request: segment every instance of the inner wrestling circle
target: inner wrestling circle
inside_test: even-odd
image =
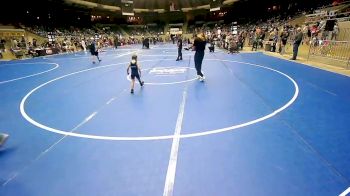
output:
[[[148,71],[149,76],[150,75],[167,76],[175,76],[181,74],[187,74],[187,72],[192,71],[193,71],[193,75],[195,75],[195,69],[190,67],[178,67],[175,66],[171,67],[157,67],[151,68],[141,69],[141,71]],[[193,81],[197,79],[197,77],[192,77],[194,78],[179,81],[167,82],[145,82],[146,85],[153,85],[157,86],[162,85],[166,85],[179,84]],[[129,74],[127,77],[127,80],[131,81],[131,78]],[[163,59],[166,60],[168,59]]]

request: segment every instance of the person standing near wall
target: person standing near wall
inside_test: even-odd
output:
[[[279,51],[281,55],[284,55],[285,53],[285,49],[289,35],[288,31],[285,27],[280,37],[280,47]]]
[[[294,38],[293,49],[293,58],[292,56],[291,60],[296,60],[298,54],[298,50],[301,43],[302,42],[303,34],[300,27],[298,27],[297,30],[296,34]]]
[[[333,29],[331,39],[332,40],[336,41],[338,37],[339,31],[339,27],[337,23],[338,22],[336,22]]]

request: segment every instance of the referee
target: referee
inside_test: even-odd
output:
[[[201,70],[202,66],[202,62],[204,57],[206,43],[206,39],[204,33],[201,33],[197,35],[197,36],[194,40],[193,46],[192,47],[195,52],[194,58],[195,66],[197,73],[198,78],[200,81],[204,81],[205,78]]]
[[[181,37],[180,35],[177,42],[178,50],[178,56],[176,60],[176,61],[183,60],[182,57],[182,48],[183,42]]]

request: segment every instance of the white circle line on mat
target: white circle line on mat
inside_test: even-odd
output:
[[[0,84],[2,84],[16,81],[32,77],[40,75],[54,70],[58,68],[59,66],[59,64],[55,63],[37,62],[39,63],[18,63],[19,65],[24,64],[46,64],[55,65],[54,67],[48,70],[44,71],[29,75],[25,76],[12,79],[3,81],[0,81]],[[9,64],[12,65],[16,65],[14,64]]]
[[[150,85],[157,86],[167,85],[180,84],[193,81],[197,80],[197,79],[195,76],[194,78],[186,80],[173,82],[162,82],[158,83],[154,82],[145,82],[146,85]],[[194,70],[194,68],[184,67],[174,67],[177,68],[184,68]],[[127,75],[127,80],[131,81],[130,75]],[[148,69],[140,69],[143,71],[148,70],[151,68],[146,68]],[[164,68],[175,68],[173,67],[161,67]],[[174,60],[172,59],[161,59],[164,60]]]
[[[102,140],[123,141],[142,141],[159,140],[172,139],[176,136],[172,135],[150,136],[128,137],[106,136],[94,135],[77,133],[61,130],[44,125],[34,120],[26,113],[25,108],[25,104],[27,99],[36,91],[46,85],[53,82],[63,78],[69,76],[88,71],[101,68],[116,65],[123,64],[125,63],[117,63],[119,64],[107,65],[80,71],[65,75],[54,79],[42,84],[35,88],[25,95],[20,104],[20,111],[23,117],[29,122],[35,126],[45,130],[59,134],[65,135],[82,138]],[[285,77],[293,83],[294,87],[294,94],[292,98],[285,104],[281,107],[275,110],[271,113],[256,119],[247,122],[218,129],[211,130],[202,132],[198,131],[190,134],[182,134],[176,137],[185,138],[189,138],[203,136],[225,132],[230,131],[241,128],[264,121],[276,115],[286,109],[294,103],[297,98],[299,94],[299,89],[298,85],[294,79],[288,75],[284,73],[274,69],[260,65],[251,63],[230,60],[210,59],[205,60],[212,60],[226,62],[231,62],[235,63],[251,65],[257,67],[269,70],[279,74]]]

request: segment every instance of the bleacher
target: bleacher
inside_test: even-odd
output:
[[[23,45],[21,45],[22,47],[17,47],[17,48],[13,46],[13,39],[21,39],[24,35],[25,37],[25,30],[16,28],[15,26],[5,25],[0,25],[0,32],[1,46],[0,44],[1,55],[0,57],[4,59],[11,59],[22,56],[22,52]]]
[[[350,1],[346,2],[345,2],[340,5],[333,6],[331,5],[324,7],[319,8],[314,11],[314,13],[305,15],[306,17],[305,22],[308,23],[314,23],[319,22],[323,20],[329,19],[333,19],[334,18],[340,21],[349,20],[350,10]]]

